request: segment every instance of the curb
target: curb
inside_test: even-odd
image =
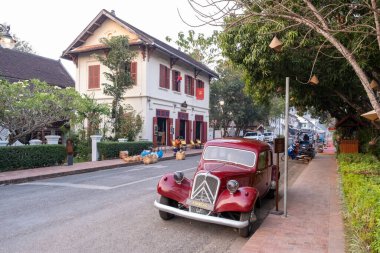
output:
[[[81,174],[89,172],[93,172],[101,170],[105,170],[132,166],[142,164],[141,162],[135,162],[133,163],[124,163],[112,165],[107,165],[99,167],[95,167],[86,169],[75,170],[71,171],[60,172],[42,175],[28,176],[30,177],[12,179],[4,180],[0,180],[0,185],[16,184],[45,179],[58,177],[79,174]],[[167,156],[169,157],[164,157],[159,160],[163,161],[170,160],[174,160],[175,158],[176,157]],[[194,156],[201,155],[201,153],[194,153],[192,154],[187,154],[186,157],[190,157]]]

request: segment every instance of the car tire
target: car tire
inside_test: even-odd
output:
[[[159,201],[160,203],[161,204],[169,206],[176,207],[178,206],[177,202],[173,200],[163,196],[161,196]],[[175,215],[170,213],[159,210],[159,214],[162,219],[164,220],[168,220],[172,219]]]
[[[256,209],[254,207],[253,210],[250,212],[244,212],[240,213],[240,221],[247,221],[248,219],[248,225],[245,227],[238,230],[240,236],[244,237],[248,237],[253,233],[254,229],[254,225],[257,219],[256,213]]]

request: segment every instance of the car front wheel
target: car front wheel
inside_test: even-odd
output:
[[[254,224],[257,220],[257,218],[255,208],[252,208],[254,209],[250,212],[244,212],[240,213],[240,221],[248,221],[248,225],[246,227],[239,229],[239,235],[243,237],[247,237],[251,235],[254,229]]]
[[[177,202],[173,200],[163,196],[161,196],[159,201],[160,203],[161,204],[174,207],[178,207],[178,206]],[[174,214],[173,214],[159,210],[159,214],[162,219],[165,220],[169,220],[173,218],[174,216]]]

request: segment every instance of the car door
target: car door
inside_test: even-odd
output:
[[[256,172],[256,181],[255,179],[256,184],[255,187],[259,190],[260,196],[261,196],[267,192],[269,186],[270,178],[269,180],[269,175],[270,175],[268,167],[269,161],[269,155],[268,151],[263,151],[259,153],[258,162],[258,166]]]

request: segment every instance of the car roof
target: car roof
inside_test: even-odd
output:
[[[270,150],[271,146],[268,144],[264,142],[252,139],[240,138],[220,138],[222,139],[217,139],[211,140],[206,143],[205,148],[208,146],[217,146],[233,148],[251,150],[251,151],[255,151],[258,153],[266,150]]]

